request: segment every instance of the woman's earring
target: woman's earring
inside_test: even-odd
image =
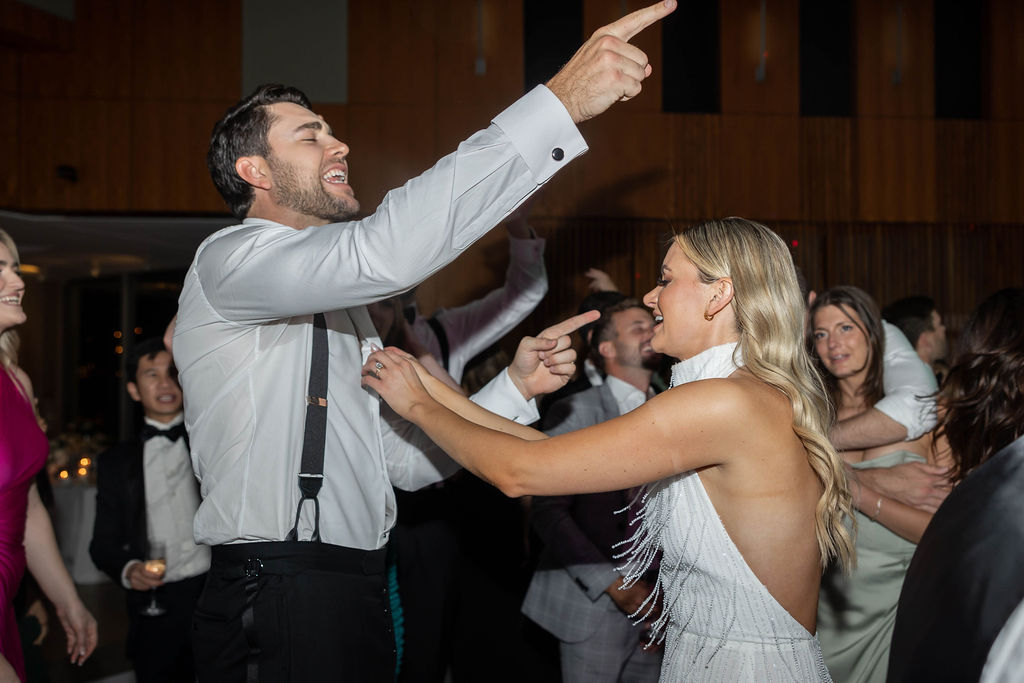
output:
[[[715,314],[710,314],[706,311],[704,314],[704,319],[707,321],[711,321],[715,318],[714,317]]]

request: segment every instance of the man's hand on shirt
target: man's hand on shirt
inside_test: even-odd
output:
[[[920,462],[910,462],[888,468],[861,469],[853,472],[852,476],[865,486],[878,492],[883,495],[915,508],[934,513],[950,492],[951,486],[948,478],[949,468]]]
[[[538,395],[549,393],[558,389],[566,384],[575,372],[576,353],[571,344],[570,334],[580,327],[597,319],[600,315],[598,311],[589,311],[558,323],[544,330],[536,337],[525,337],[521,340],[512,363],[508,369],[510,378],[525,399],[529,400]]]
[[[125,577],[131,586],[133,590],[146,591],[160,586],[164,583],[161,577],[146,570],[143,562],[139,561],[131,565],[126,572]]]
[[[641,93],[642,81],[653,72],[645,52],[627,42],[641,31],[671,13],[676,8],[676,0],[666,0],[629,14],[614,22],[597,30],[579,49],[566,65],[547,83],[547,87],[561,100],[574,122],[578,123],[598,115],[618,101],[625,101]]]

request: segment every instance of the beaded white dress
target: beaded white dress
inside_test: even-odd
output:
[[[688,471],[648,485],[637,504],[642,505],[634,521],[640,527],[627,542],[627,581],[639,580],[661,555],[657,584],[652,597],[663,597],[662,614],[654,624],[652,639],[665,642],[661,683],[716,681],[731,683],[751,681],[831,681],[817,640],[779,604],[751,570],[726,531],[696,471]],[[714,347],[673,366],[672,386],[703,379],[727,377],[743,363],[735,343]],[[634,616],[642,619],[646,606]]]

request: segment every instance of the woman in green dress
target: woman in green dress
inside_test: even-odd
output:
[[[919,539],[931,518],[931,513],[907,506],[850,478],[857,527],[856,546],[857,566],[848,577],[832,571],[823,578],[818,613],[818,633],[824,658],[834,680],[846,683],[885,681],[890,643],[903,579]],[[884,396],[883,381],[884,330],[876,303],[863,291],[854,287],[835,287],[820,294],[810,308],[808,336],[841,421],[871,409]],[[915,441],[903,441],[861,451],[845,451],[840,454],[853,471],[875,468],[887,468],[910,462],[934,462],[930,433]]]

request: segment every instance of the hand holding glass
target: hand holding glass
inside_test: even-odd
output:
[[[159,542],[150,542],[149,547],[144,565],[144,570],[157,578],[162,578],[166,569],[166,544]],[[150,590],[151,597],[149,603],[141,610],[141,614],[147,616],[159,616],[164,614],[167,610],[157,602],[156,587]]]

